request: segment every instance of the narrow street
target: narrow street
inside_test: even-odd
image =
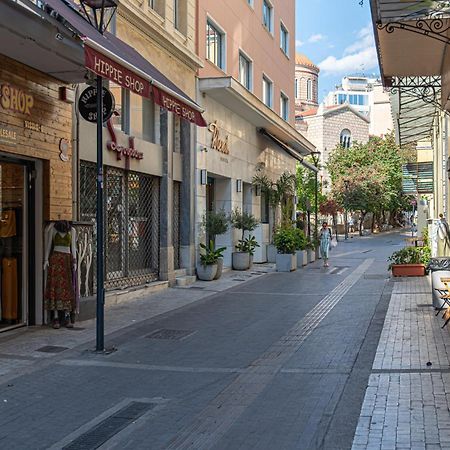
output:
[[[247,282],[146,320],[141,320],[139,310],[135,309],[135,322],[106,336],[106,347],[116,347],[117,351],[104,355],[92,354],[93,342],[85,343],[47,358],[44,365],[32,366],[35,348],[29,348],[29,356],[22,350],[20,355],[13,354],[17,340],[0,336],[1,365],[12,360],[30,363],[25,375],[21,375],[22,365],[0,378],[0,446],[5,449],[90,448],[86,441],[105,442],[101,448],[134,449],[319,449],[351,449],[394,282],[389,277],[386,258],[403,244],[404,234],[388,233],[381,235],[348,239],[332,251],[330,268],[324,269],[319,261],[293,273],[271,273],[259,275]],[[168,290],[176,295],[197,295],[199,288],[195,285],[191,288]],[[54,336],[59,331],[48,329],[47,334]]]

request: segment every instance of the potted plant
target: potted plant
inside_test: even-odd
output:
[[[206,232],[207,238],[211,244],[212,241],[214,248],[216,243],[216,236],[224,234],[228,231],[229,225],[228,217],[224,209],[221,209],[217,211],[207,211],[203,216],[202,220],[202,224]],[[221,255],[217,261],[217,271],[215,279],[219,279],[221,277],[223,269],[223,256]]]
[[[430,247],[426,246],[424,247],[406,247],[393,253],[388,259],[389,265],[389,270],[392,270],[392,274],[394,277],[409,276],[425,276],[425,269],[429,262],[431,255]]]
[[[313,241],[315,240],[312,240],[308,241],[306,249],[307,253],[308,263],[312,263],[315,262],[316,258],[315,256],[316,243]]]
[[[259,222],[252,214],[236,208],[230,215],[230,221],[233,228],[238,229],[242,231],[242,236],[237,245],[236,246],[236,251],[232,253],[232,265],[234,270],[247,270],[250,266],[250,251],[251,245],[244,239],[245,232],[251,232],[256,228]],[[255,246],[251,250],[253,253]]]
[[[255,251],[256,248],[260,247],[260,246],[256,239],[254,235],[249,235],[249,237],[245,238],[244,239],[239,241],[237,246],[235,246],[241,250],[239,251],[248,252],[249,254],[249,266],[251,269],[253,262],[253,258]]]
[[[307,247],[307,241],[305,233],[299,228],[294,229],[296,240],[296,252],[297,264],[297,268],[300,268],[304,266],[308,263],[306,247]]]
[[[200,266],[197,267],[197,275],[200,280],[207,281],[211,281],[216,278],[217,270],[217,263],[218,259],[222,257],[223,252],[226,248],[224,247],[217,249],[214,248],[214,243],[210,240],[209,247],[204,244],[200,244],[201,251],[200,254]]]
[[[297,234],[294,228],[291,227],[287,228],[280,228],[275,232],[274,239],[274,243],[277,249],[276,262],[276,268],[278,272],[290,272],[296,270],[297,264],[296,254],[295,254],[298,243],[298,239]]]

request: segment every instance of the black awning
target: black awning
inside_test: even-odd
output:
[[[263,128],[258,131],[271,140],[277,145],[291,156],[298,161],[305,167],[314,172],[318,173],[318,168],[304,160],[303,156],[291,147]]]

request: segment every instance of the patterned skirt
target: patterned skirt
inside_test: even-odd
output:
[[[73,311],[76,309],[75,300],[75,294],[73,284],[73,278],[72,255],[68,253],[57,252],[53,252],[50,257],[47,275],[47,280],[45,292],[45,308],[48,310],[54,310]]]

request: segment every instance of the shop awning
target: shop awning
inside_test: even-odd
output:
[[[291,125],[280,117],[275,111],[267,106],[252,93],[248,91],[245,87],[232,77],[221,77],[219,78],[205,78],[199,80],[199,90],[215,100],[259,129],[263,128],[292,149],[298,154],[305,156],[315,151],[315,146],[309,141]]]
[[[75,32],[82,40],[84,45],[85,61],[86,68],[95,73],[106,78],[139,95],[146,97],[152,97],[157,104],[171,112],[199,126],[207,126],[201,114],[203,110],[179,88],[159,71],[148,61],[130,46],[107,31],[103,35],[93,28],[78,10],[78,6],[70,0],[44,0],[47,13],[51,7],[53,17],[57,14],[57,20]]]
[[[295,159],[300,162],[303,166],[314,172],[318,173],[318,168],[304,160],[304,157],[295,150],[272,134],[263,128],[258,131],[268,138],[285,151]]]

